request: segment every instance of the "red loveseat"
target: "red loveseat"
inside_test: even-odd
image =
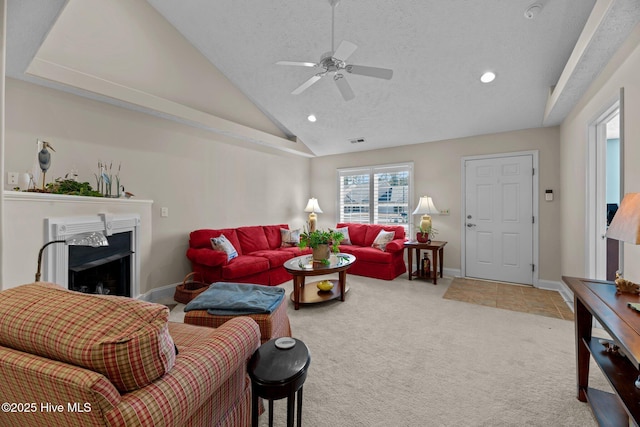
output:
[[[406,266],[404,260],[405,229],[401,226],[388,226],[351,223],[338,223],[335,229],[347,228],[351,244],[340,244],[340,252],[352,254],[356,257],[356,260],[347,273],[386,280],[392,280],[396,277],[406,272]],[[371,246],[381,230],[395,232],[394,239],[387,244],[384,251]]]
[[[293,257],[311,253],[310,249],[302,250],[296,246],[290,247],[282,247],[281,228],[288,229],[288,225],[284,224],[277,225],[256,226],[222,229],[200,229],[190,233],[189,247],[186,254],[191,263],[193,272],[201,273],[205,282],[212,283],[221,281],[228,282],[250,283],[274,286],[292,279],[291,275],[284,270],[283,264]],[[237,257],[228,261],[226,252],[213,249],[211,239],[223,235],[228,239],[238,253]]]

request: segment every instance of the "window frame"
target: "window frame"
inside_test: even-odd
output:
[[[344,220],[343,213],[344,206],[343,201],[344,197],[341,182],[341,178],[346,176],[363,175],[368,175],[369,179],[368,203],[369,217],[367,224],[377,224],[378,216],[378,200],[375,196],[375,178],[377,174],[399,172],[408,172],[407,207],[407,222],[395,224],[405,227],[408,236],[413,228],[413,215],[411,214],[413,206],[414,178],[414,162],[404,162],[398,163],[341,168],[337,169],[337,204],[336,219],[337,223],[348,222],[364,223],[365,222],[348,221]],[[393,223],[382,223],[382,225],[393,225]]]

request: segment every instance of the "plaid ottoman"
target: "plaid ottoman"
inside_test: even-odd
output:
[[[271,314],[257,314],[241,315],[244,317],[251,317],[259,326],[261,337],[261,345],[272,339],[286,336],[290,337],[292,336],[290,324],[287,314],[287,309],[286,298],[284,298],[277,308]],[[205,310],[192,310],[185,313],[184,323],[193,325],[217,328],[237,315],[211,315]]]

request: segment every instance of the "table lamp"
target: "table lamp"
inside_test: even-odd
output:
[[[81,246],[100,247],[109,245],[107,238],[102,232],[88,232],[86,233],[80,233],[69,237],[63,240],[54,240],[47,243],[42,246],[39,252],[38,257],[37,271],[35,275],[35,281],[39,283],[41,276],[41,266],[43,251],[50,245],[57,243],[63,243],[69,246]]]
[[[640,193],[627,193],[624,197],[619,208],[615,214],[609,226],[605,235],[608,238],[624,242],[631,243],[635,245],[640,244]],[[617,274],[616,285],[618,292],[634,293],[638,293],[638,286],[624,279]]]
[[[435,206],[431,197],[425,196],[421,196],[418,205],[412,214],[415,215],[421,214],[422,216],[420,226],[421,231],[427,230],[427,232],[430,231],[432,224],[430,215],[439,214],[439,212]]]
[[[317,218],[316,212],[323,213],[323,212],[319,206],[317,198],[310,198],[306,207],[304,210],[305,212],[309,212],[309,232],[312,232],[316,230]]]

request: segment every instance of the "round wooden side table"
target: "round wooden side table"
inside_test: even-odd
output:
[[[270,340],[257,349],[249,361],[248,370],[252,388],[252,427],[258,427],[258,408],[259,398],[267,399],[269,403],[269,427],[273,426],[273,401],[287,397],[287,426],[294,426],[294,406],[296,402],[296,391],[297,393],[297,426],[301,427],[301,417],[303,385],[307,376],[307,370],[311,360],[309,351],[304,342],[294,338],[279,338]],[[291,348],[280,348],[276,345],[276,341],[287,343],[295,342]]]

